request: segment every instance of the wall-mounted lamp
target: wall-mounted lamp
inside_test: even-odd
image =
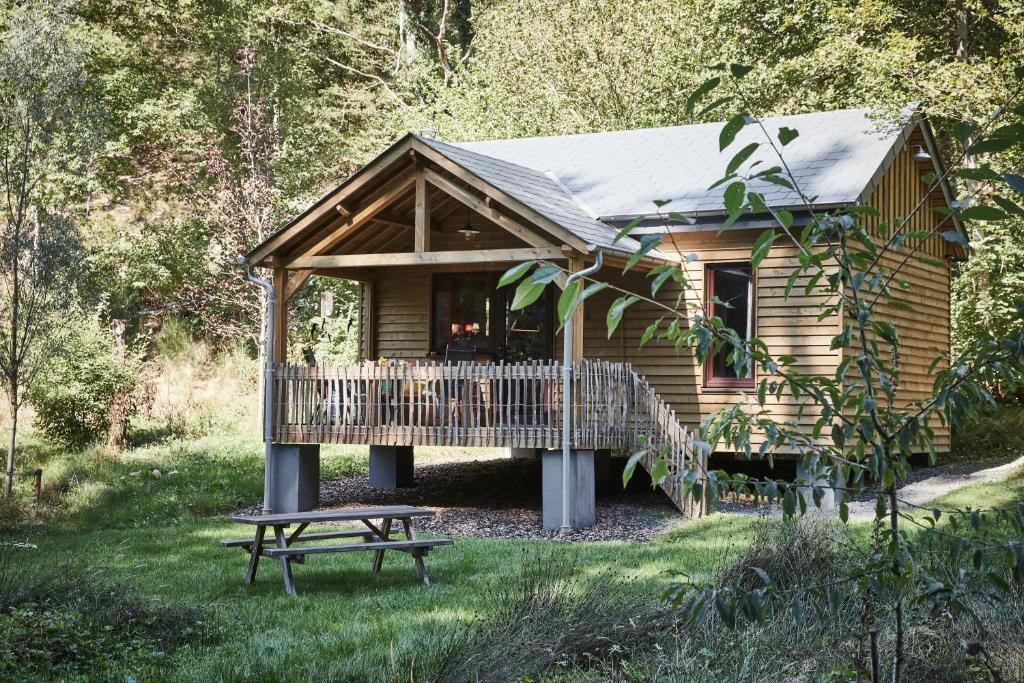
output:
[[[931,161],[932,159],[931,155],[921,146],[915,146],[912,156],[912,159],[916,161]]]

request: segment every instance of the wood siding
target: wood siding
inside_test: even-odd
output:
[[[896,298],[912,307],[911,312],[883,305],[879,316],[896,324],[901,342],[898,352],[901,377],[897,397],[908,402],[922,400],[930,395],[935,371],[929,374],[929,366],[935,358],[950,352],[950,267],[945,259],[946,243],[941,237],[931,237],[903,266],[896,280],[904,280],[910,285],[906,290],[895,286]],[[879,223],[891,223],[890,234],[902,218],[914,214],[900,229],[906,231],[933,230],[942,216],[934,211],[934,198],[925,198],[920,210],[913,212],[924,196],[927,188],[920,178],[931,169],[930,162],[917,162],[912,159],[912,147],[907,146],[897,155],[890,169],[874,191],[868,203],[880,211],[880,218],[867,218],[865,223],[877,244],[884,245],[885,239],[879,230]],[[882,265],[891,269],[898,267],[915,242],[909,240],[897,252],[890,251],[882,260]],[[932,425],[935,430],[935,448],[938,453],[949,452],[950,436],[948,427],[940,426],[936,420]],[[917,257],[924,257],[939,262],[934,264],[921,263]],[[936,371],[949,366],[944,359],[936,367]],[[954,229],[951,223],[939,230]]]
[[[629,362],[675,410],[680,421],[687,427],[696,428],[701,420],[714,411],[744,400],[744,390],[703,387],[703,372],[690,349],[676,350],[671,342],[654,339],[642,348],[638,345],[645,328],[665,311],[647,303],[636,304],[628,310],[619,329],[608,339],[604,317],[610,304],[618,294],[607,290],[587,301],[584,347],[584,357]],[[829,350],[830,339],[840,330],[837,316],[818,322],[817,316],[823,297],[820,286],[809,295],[803,295],[803,277],[788,300],[782,295],[787,280],[797,262],[795,247],[775,246],[756,272],[756,330],[774,355],[792,355],[798,358],[797,368],[810,373],[833,373],[839,360],[838,352]],[[697,253],[700,259],[686,265],[687,272],[703,300],[705,264],[749,261],[752,245],[762,230],[738,230],[715,237],[713,233],[675,234],[663,241],[663,250],[676,250],[682,255]],[[641,275],[631,274],[614,278],[614,284],[641,294],[649,294],[649,280]],[[797,404],[792,398],[768,404],[778,417],[792,418],[797,415]],[[657,300],[671,306],[680,292],[678,287],[666,284]],[[810,412],[800,423],[810,426],[816,418]],[[689,301],[697,301],[692,291],[685,298]]]
[[[665,399],[685,426],[692,428],[713,411],[743,400],[743,390],[704,387],[701,369],[689,350],[676,351],[669,342],[654,340],[641,349],[638,343],[646,326],[664,312],[647,303],[630,307],[616,333],[609,340],[604,322],[608,307],[617,294],[606,291],[587,301],[584,310],[583,357],[629,363]],[[797,367],[804,372],[833,374],[841,353],[829,349],[831,338],[841,330],[841,315],[818,321],[817,316],[826,298],[823,285],[805,295],[802,277],[788,299],[783,295],[787,279],[798,263],[795,248],[779,242],[756,272],[756,331],[774,355],[792,355],[798,359]],[[361,308],[361,347],[364,357],[423,358],[430,349],[431,271],[421,268],[381,268],[372,273],[374,282],[364,290]],[[897,324],[902,340],[899,357],[902,375],[899,396],[908,401],[923,399],[933,379],[926,370],[935,355],[949,351],[949,266],[944,262],[932,265],[910,261],[901,276],[911,284],[899,297],[916,308],[912,313],[884,307],[884,316]],[[675,233],[663,240],[662,250],[697,254],[700,259],[685,266],[702,299],[706,263],[747,261],[760,229],[736,229],[717,236],[711,232]],[[908,214],[924,194],[921,162],[913,161],[909,146],[900,151],[868,201],[881,211],[884,222]],[[475,213],[470,214],[471,225],[482,232],[474,241],[467,241],[456,230],[465,225],[466,213],[462,206],[450,205],[432,217],[432,225],[441,229],[431,234],[432,250],[508,248],[522,247],[524,242]],[[599,277],[628,290],[648,294],[650,280],[638,274],[620,275],[609,265]],[[904,229],[917,230],[935,227],[932,196]],[[921,248],[924,256],[941,261],[947,251],[941,238],[934,238]],[[798,415],[797,401],[785,399],[769,406],[782,419]],[[949,451],[949,430],[935,425],[937,451]],[[412,249],[412,229],[390,245],[394,250]],[[680,292],[667,284],[658,297],[670,305]],[[878,220],[868,220],[870,230],[879,241]],[[800,419],[808,428],[815,420],[814,410]],[[900,257],[893,254],[882,265],[896,267]],[[555,356],[561,357],[561,335],[555,338]],[[485,269],[467,265],[465,272]],[[509,264],[496,264],[492,267],[504,270]]]

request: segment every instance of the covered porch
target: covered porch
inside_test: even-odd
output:
[[[585,269],[600,248],[608,264],[621,267],[637,245],[613,240],[614,231],[591,232],[596,222],[542,174],[512,165],[497,170],[480,166],[470,152],[409,135],[246,256],[249,265],[273,269],[273,364],[270,434],[279,451],[296,462],[281,475],[301,488],[302,458],[312,458],[317,444],[366,444],[371,450],[371,472],[388,470],[376,480],[398,486],[410,479],[414,446],[504,447],[546,453],[545,478],[565,475],[557,459],[566,437],[573,457],[573,487],[593,488],[593,452],[646,449],[648,469],[660,455],[678,472],[692,466],[698,456],[691,436],[648,383],[627,364],[584,359],[584,305],[574,311],[570,353],[559,359],[562,342],[553,305],[569,274]],[[288,302],[313,274],[360,282],[360,362],[345,367],[295,363],[288,347]],[[527,260],[544,260],[563,268],[539,300],[524,310],[512,311],[511,292],[496,287],[501,271]],[[685,514],[700,514],[703,508],[672,478],[663,488]],[[653,255],[639,265],[648,268],[666,261]]]

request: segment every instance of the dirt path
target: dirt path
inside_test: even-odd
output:
[[[974,484],[995,482],[1004,480],[1024,465],[1024,455],[1011,462],[985,469],[969,472],[948,472],[908,483],[899,490],[899,497],[903,502],[913,505],[924,505],[930,501],[963,487]],[[870,520],[874,519],[874,499],[853,501],[849,505],[850,519]]]
[[[973,484],[994,482],[1003,480],[1024,466],[1024,455],[1011,462],[985,468],[978,463],[948,465],[914,470],[899,491],[901,500],[913,505],[925,505],[930,501],[960,488]],[[729,501],[720,507],[720,511],[744,514],[755,514],[776,517],[782,517],[781,505],[755,507],[749,503]],[[855,520],[874,520],[875,499],[873,495],[865,495],[849,503],[849,518]],[[814,513],[824,516],[837,517],[835,509],[818,511],[814,508]],[[809,503],[809,514],[813,511]]]

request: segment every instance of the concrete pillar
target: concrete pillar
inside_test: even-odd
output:
[[[796,478],[810,483],[823,489],[820,510],[833,510],[837,508],[841,492],[836,490],[828,479],[821,475],[815,476],[813,472],[806,470],[799,461],[796,466]],[[811,486],[803,486],[799,488],[803,494],[808,506],[808,511],[817,509],[813,502],[813,492]],[[845,482],[840,481],[839,485],[844,486]]]
[[[412,446],[377,446],[371,445],[369,457],[369,485],[375,488],[392,489],[410,487],[414,485],[414,455]]]
[[[588,528],[596,523],[594,464],[594,451],[575,450],[570,453],[570,524],[573,529]],[[562,520],[562,452],[558,450],[544,450],[542,454],[542,489],[543,529],[554,530],[561,528]]]
[[[319,503],[320,477],[320,446],[316,444],[273,444],[271,451],[271,506],[274,513],[285,513],[304,512],[314,509]]]
[[[510,457],[515,460],[531,460],[538,457],[542,449],[530,448],[525,448],[509,447],[509,453]]]

